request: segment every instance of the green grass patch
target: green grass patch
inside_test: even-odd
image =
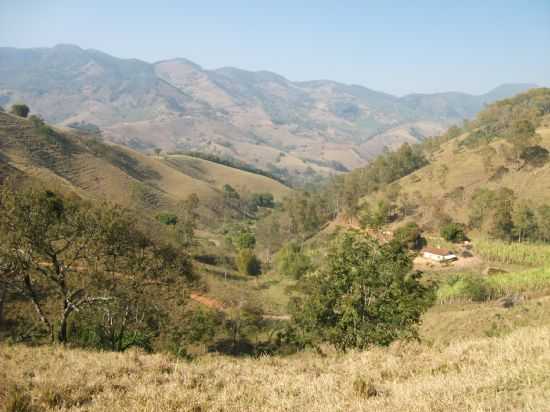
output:
[[[483,277],[479,275],[469,274],[455,275],[451,277],[443,284],[438,288],[438,301],[441,303],[462,302],[466,301],[471,302],[480,302],[512,295],[538,295],[550,292],[550,266],[517,272],[507,273]]]
[[[479,239],[474,242],[474,248],[477,254],[488,261],[509,264],[516,264],[534,266],[550,266],[550,245],[546,244],[526,243],[511,243],[495,240]]]

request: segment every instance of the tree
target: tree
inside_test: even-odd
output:
[[[536,224],[536,219],[534,211],[530,208],[528,204],[524,202],[522,202],[514,206],[512,215],[513,231],[514,234],[517,238],[520,243],[526,238],[535,236],[537,227]]]
[[[21,117],[25,118],[29,115],[30,110],[28,106],[24,104],[15,104],[11,106],[10,112],[15,115]]]
[[[374,209],[367,204],[365,204],[359,215],[360,225],[365,228],[367,227],[374,228],[378,229],[389,222],[391,217],[391,212],[393,209],[393,205],[384,200],[379,200]]]
[[[538,208],[536,212],[536,217],[537,235],[539,239],[545,242],[550,242],[550,205],[543,205]]]
[[[310,270],[312,266],[311,259],[303,253],[299,245],[294,242],[290,242],[282,248],[277,254],[276,261],[278,271],[284,275],[296,279],[300,279],[306,272]]]
[[[237,251],[236,262],[239,271],[242,275],[255,277],[261,275],[261,263],[254,253],[252,249],[244,248]]]
[[[513,223],[512,218],[512,212],[515,199],[514,192],[510,189],[504,187],[494,191],[487,189],[478,189],[474,194],[470,203],[470,225],[472,227],[484,230],[494,237],[507,240],[512,236]]]
[[[236,232],[231,234],[231,243],[237,250],[248,249],[254,249],[256,242],[256,238],[253,232],[247,227],[239,227]]]
[[[394,233],[394,240],[402,245],[406,248],[410,250],[419,250],[423,248],[426,244],[426,239],[422,235],[422,231],[416,223],[412,222],[407,224],[396,229]]]
[[[176,239],[181,246],[188,248],[192,246],[195,242],[195,233],[199,216],[197,212],[200,202],[198,196],[194,193],[192,193],[184,200],[177,204],[177,213],[178,219],[175,227],[176,233]]]
[[[441,237],[448,241],[455,243],[462,242],[468,239],[467,238],[465,232],[465,228],[463,224],[458,223],[454,222],[449,222],[441,227],[440,232]]]
[[[115,290],[126,282],[139,279],[139,291],[143,292],[145,278],[149,276],[160,277],[169,272],[183,278],[190,274],[189,259],[165,248],[158,248],[142,233],[135,226],[135,219],[123,209],[105,204],[97,208],[76,199],[63,198],[53,192],[34,189],[16,190],[5,186],[0,193],[0,260],[10,268],[9,286],[18,290],[21,296],[31,304],[51,339],[64,343],[68,341],[68,324],[75,315],[94,309],[119,302]]]
[[[160,156],[160,155],[162,151],[162,149],[160,148],[154,148],[154,152],[156,156]]]
[[[327,342],[342,350],[353,348],[363,349],[371,345],[387,345],[396,339],[403,337],[417,337],[416,327],[420,321],[421,316],[434,301],[434,288],[420,282],[420,272],[412,272],[412,262],[406,251],[396,241],[382,245],[356,231],[349,231],[340,235],[334,242],[324,264],[319,270],[304,278],[306,294],[302,301],[295,304],[293,310],[293,320],[304,336],[304,340],[313,344]]]
[[[280,247],[283,237],[280,221],[280,215],[276,212],[271,212],[270,214],[257,222],[256,225],[255,235],[260,245],[264,247],[267,251],[267,260],[270,264],[272,254]]]

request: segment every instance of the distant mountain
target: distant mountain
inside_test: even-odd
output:
[[[360,166],[386,147],[394,147],[406,142],[416,142],[427,136],[439,134],[449,125],[474,116],[485,104],[530,88],[535,85],[503,85],[484,95],[476,96],[460,93],[416,94],[400,98],[356,85],[347,85],[327,80],[293,82],[277,74],[266,71],[254,72],[228,67],[208,71],[187,59],[179,58],[150,64],[136,59],[120,59],[96,50],[85,50],[73,45],[59,45],[52,48],[26,49],[0,48],[0,104],[5,106],[22,101],[49,121],[65,125],[82,121],[99,126],[107,139],[141,149],[160,147],[167,150],[199,150],[230,158],[235,158],[278,173],[327,174]]]

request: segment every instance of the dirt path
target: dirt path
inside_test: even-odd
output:
[[[213,298],[202,295],[198,293],[191,293],[190,298],[196,302],[209,307],[216,310],[224,312],[229,309],[224,303]],[[262,318],[266,320],[286,321],[290,320],[290,315],[263,314]]]

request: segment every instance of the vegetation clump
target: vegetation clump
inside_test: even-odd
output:
[[[15,104],[11,106],[10,112],[15,115],[20,117],[25,118],[27,117],[30,111],[29,107],[27,105],[23,104]]]
[[[467,240],[467,237],[465,231],[465,225],[455,222],[450,222],[441,227],[440,232],[441,237],[446,240],[454,243],[458,243]]]

